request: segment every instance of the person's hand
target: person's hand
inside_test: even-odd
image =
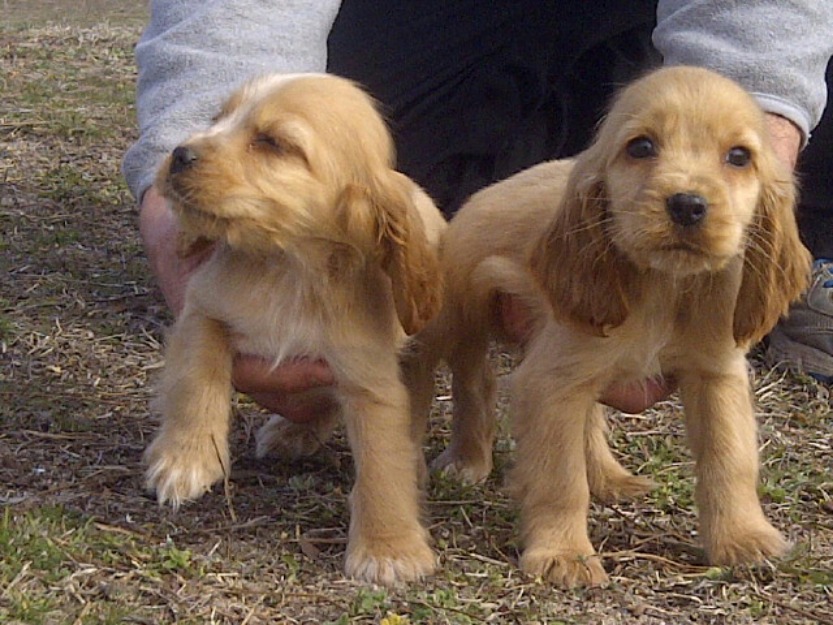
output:
[[[614,383],[605,389],[600,400],[604,404],[626,413],[638,413],[667,397],[675,390],[676,386],[674,380],[661,377],[647,379],[637,382],[625,384]],[[498,298],[499,315],[505,335],[517,343],[523,343],[530,336],[532,320],[530,311],[520,299],[508,294],[501,294]]]
[[[261,406],[292,421],[299,422],[310,420],[327,407],[327,401],[319,395],[306,393],[314,389],[334,385],[334,377],[326,362],[319,360],[299,359],[274,368],[270,362],[252,355],[238,354],[233,362],[233,383],[236,389],[247,394]],[[175,316],[180,314],[184,304],[185,289],[191,274],[214,253],[211,247],[183,259],[177,252],[178,228],[177,221],[166,200],[153,187],[144,194],[140,209],[140,231],[145,250],[153,273],[168,305]]]
[[[766,123],[774,151],[783,164],[791,170],[795,168],[802,142],[802,137],[801,132],[797,126],[787,119],[775,114],[768,113],[766,116]]]

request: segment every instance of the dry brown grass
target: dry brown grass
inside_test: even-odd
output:
[[[614,417],[614,443],[629,467],[660,482],[657,492],[637,503],[592,507],[591,528],[613,582],[608,589],[560,591],[523,576],[516,569],[515,509],[500,488],[500,473],[511,460],[511,446],[504,436],[496,452],[498,471],[485,486],[468,488],[437,479],[429,493],[432,530],[442,560],[438,576],[396,591],[372,588],[342,578],[341,565],[347,528],[346,497],[351,483],[349,450],[340,437],[318,458],[291,466],[253,459],[251,433],[264,415],[243,402],[232,446],[236,457],[228,494],[219,489],[177,513],[159,508],[142,490],[140,455],[155,424],[148,411],[149,385],[160,362],[160,342],[169,316],[150,280],[137,236],[135,213],[118,172],[120,156],[134,136],[132,46],[140,32],[141,14],[126,2],[80,3],[67,21],[63,2],[43,2],[37,15],[31,2],[5,2],[0,46],[0,400],[0,622],[73,624],[110,623],[559,623],[833,623],[833,460],[829,389],[801,377],[783,376],[756,363],[764,467],[762,490],[768,514],[798,545],[789,559],[764,567],[727,570],[706,567],[696,541],[689,456],[685,450],[678,403],[670,401],[643,415]],[[447,391],[441,391],[427,453],[435,455],[447,439]]]

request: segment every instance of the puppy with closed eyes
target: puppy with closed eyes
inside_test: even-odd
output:
[[[423,457],[411,434],[408,395],[400,376],[398,358],[408,336],[421,328],[439,309],[441,287],[437,251],[445,221],[430,199],[413,181],[393,169],[393,144],[387,129],[369,97],[350,81],[329,75],[270,75],[249,82],[230,98],[210,129],[192,137],[174,150],[161,167],[156,184],[170,201],[181,225],[183,251],[211,243],[215,250],[188,283],[183,311],[170,332],[158,405],[163,423],[145,454],[148,486],[156,491],[159,501],[176,506],[198,497],[228,473],[232,359],[236,352],[257,355],[278,364],[297,357],[326,360],[334,374],[334,388],[311,391],[333,396],[320,404],[333,406],[308,423],[295,424],[274,416],[258,434],[258,454],[273,450],[289,457],[314,453],[343,415],[355,463],[356,481],[350,498],[351,518],[345,568],[350,576],[386,585],[432,573],[436,561],[420,518],[418,478]]]
[[[750,95],[732,81],[704,69],[681,67],[657,70],[621,91],[589,148],[575,159],[541,164],[476,194],[451,222],[444,242],[445,299],[442,313],[419,334],[420,356],[409,364],[416,419],[425,419],[434,364],[446,358],[453,373],[454,416],[451,444],[434,465],[475,481],[489,474],[494,433],[493,381],[486,357],[488,340],[499,335],[495,309],[500,292],[513,294],[529,306],[533,324],[511,384],[511,420],[518,453],[509,483],[520,504],[524,550],[519,563],[524,571],[562,585],[603,583],[607,577],[588,537],[587,520],[590,492],[607,498],[635,494],[648,486],[620,467],[607,448],[599,396],[610,383],[643,380],[660,374],[678,379],[697,481],[700,533],[709,562],[720,565],[755,562],[784,553],[788,543],[764,516],[756,491],[759,467],[755,417],[745,355],[749,347],[764,336],[806,286],[811,259],[799,240],[794,218],[795,190],[791,173],[776,159],[769,142],[764,114]]]

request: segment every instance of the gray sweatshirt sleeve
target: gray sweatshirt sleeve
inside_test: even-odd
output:
[[[140,138],[127,152],[122,164],[122,170],[131,191],[138,201],[152,183],[158,164],[164,155],[194,131],[207,125],[231,90],[249,77],[270,71],[285,72],[324,71],[326,67],[327,38],[340,5],[339,0],[152,0],[150,21],[136,47],[136,58],[138,66],[137,109]]]
[[[790,119],[802,130],[805,140],[820,120],[826,101],[825,69],[833,51],[833,0],[659,0],[657,14],[658,23],[653,36],[655,45],[668,65],[687,64],[708,67],[736,80],[756,96],[764,109]]]

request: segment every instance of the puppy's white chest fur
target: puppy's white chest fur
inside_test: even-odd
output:
[[[278,363],[297,357],[323,358],[335,365],[340,353],[362,345],[378,346],[380,338],[392,346],[400,334],[404,336],[394,313],[389,283],[379,271],[369,267],[354,270],[349,276],[328,273],[328,268],[311,266],[290,255],[278,254],[265,258],[250,257],[223,248],[195,275],[188,292],[188,305],[197,307],[202,313],[227,325],[235,348],[239,352],[260,356]]]

